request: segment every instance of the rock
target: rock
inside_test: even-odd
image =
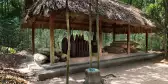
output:
[[[40,48],[39,50],[38,48],[38,53],[41,53],[47,56],[50,56],[50,49],[48,48]],[[58,49],[55,49],[54,52],[55,55],[59,57],[60,56],[62,55],[62,51]]]
[[[30,52],[26,50],[23,50],[21,51],[15,54],[19,55],[26,56],[32,55],[31,52]]]
[[[60,62],[65,62],[67,59],[67,55],[66,54],[62,54],[60,60]]]
[[[126,53],[125,49],[120,47],[114,47],[108,46],[104,48],[106,52],[110,53],[114,53],[118,54],[122,53]]]
[[[45,51],[43,52],[38,52],[48,57],[50,57],[50,52]]]
[[[35,53],[37,54],[34,54],[34,61],[40,64],[42,64],[46,62],[48,58],[46,58],[48,57],[44,55],[39,53]]]
[[[55,54],[57,57],[61,57],[63,53],[62,52],[62,51],[57,50],[56,49]]]
[[[56,63],[60,61],[60,57],[59,59],[56,55],[54,58],[55,59],[55,63]]]
[[[47,59],[46,63],[49,63],[50,61],[50,49],[48,48],[42,48],[38,49],[38,52],[46,56],[47,56],[48,59]],[[59,62],[61,58],[62,54],[62,52],[60,50],[56,49],[55,48],[54,55],[55,55],[54,59],[55,63]]]
[[[135,48],[130,48],[131,53],[137,53],[139,51]]]

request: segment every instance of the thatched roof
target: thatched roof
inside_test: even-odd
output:
[[[153,28],[154,27],[155,27],[151,21],[146,18],[145,17],[143,12],[136,8],[129,5],[127,5],[118,1],[119,0],[99,0],[99,13],[102,19],[102,24],[104,28],[108,26],[108,27],[112,29],[114,27],[120,27],[120,31],[122,30],[121,27],[127,27],[127,25],[131,25],[131,27],[136,27],[134,31],[134,32],[138,32],[136,28],[142,28],[139,30],[144,30]],[[38,0],[26,11],[24,19],[23,27],[31,27],[27,25],[31,25],[32,23],[33,22],[38,20],[39,22],[44,21],[44,20],[40,18],[46,18],[50,16],[51,12],[55,12],[56,16],[60,16],[58,17],[56,17],[56,19],[61,17],[62,15],[62,19],[65,19],[65,14],[64,16],[66,5],[65,7],[66,2],[65,1],[67,0]],[[89,10],[88,12],[89,6],[89,1],[91,0],[69,0],[69,4],[68,4],[70,12],[72,13],[71,17],[74,19],[75,16],[75,20],[74,22],[78,20],[78,21],[80,20],[80,22],[88,22],[88,18]],[[93,0],[92,5],[92,11],[93,17],[94,17],[96,13],[95,10],[96,9],[95,2],[97,0]],[[59,27],[63,27],[65,26],[61,26]],[[35,16],[36,18],[36,19],[34,18]],[[49,20],[45,20],[46,21],[48,21]],[[36,26],[39,27],[41,26]],[[141,32],[143,31],[138,31]],[[78,19],[79,17],[80,19]],[[111,28],[110,26],[111,24]]]

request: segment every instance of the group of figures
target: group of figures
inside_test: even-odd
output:
[[[75,39],[73,35],[71,35],[70,44],[71,42],[71,46],[70,53],[71,51],[70,56],[73,57],[88,57],[89,55],[89,42],[85,40],[84,41],[84,36],[82,35],[77,35],[76,34]],[[66,37],[64,37],[62,41],[62,52],[66,54],[67,54],[68,46],[68,41]]]

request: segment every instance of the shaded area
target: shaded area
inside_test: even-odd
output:
[[[19,67],[22,63],[25,58],[26,60],[26,57],[21,55],[13,54],[0,54],[0,67],[5,68],[19,68]]]

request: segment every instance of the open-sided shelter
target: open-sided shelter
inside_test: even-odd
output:
[[[127,34],[127,47],[128,47],[127,51],[129,54],[130,50],[130,46],[129,48],[130,40],[130,34],[133,33],[146,33],[146,48],[147,50],[148,37],[148,33],[150,33],[155,27],[153,23],[148,19],[146,18],[144,13],[138,9],[132,6],[128,5],[125,4],[117,0],[99,0],[98,9],[99,13],[99,17],[100,43],[100,50],[102,46],[102,32],[109,33],[109,32],[113,32],[113,39],[115,39],[115,34]],[[54,48],[53,39],[53,33],[54,29],[66,29],[66,15],[65,17],[66,9],[66,0],[26,0],[25,3],[26,7],[22,24],[22,28],[31,28],[32,30],[32,50],[34,51],[35,46],[34,39],[34,35],[35,29],[40,28],[46,28],[50,29],[50,47]],[[89,1],[91,0],[69,0],[68,9],[69,7],[70,15],[70,19],[69,17],[70,23],[70,28],[73,30],[83,30],[88,31],[89,29]],[[96,0],[92,0],[91,6],[92,5],[91,11],[92,13],[92,19],[93,23],[92,25],[93,29],[96,28]]]

